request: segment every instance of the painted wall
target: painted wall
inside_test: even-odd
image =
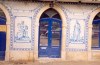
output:
[[[23,2],[13,2],[1,1],[1,5],[2,3],[8,11],[10,15],[9,15],[11,19],[10,22],[10,26],[7,28],[10,33],[10,40],[7,40],[11,42],[10,43],[7,47],[7,49],[10,51],[6,53],[7,60],[13,61],[12,60],[16,61],[15,60],[19,61],[22,60],[33,61],[34,59],[38,59],[38,33],[39,19],[44,10],[48,9],[49,8],[49,4],[47,3],[34,3],[27,2],[29,3]],[[86,60],[91,59],[91,44],[92,43],[88,42],[92,40],[89,40],[89,24],[90,14],[94,11],[100,7],[99,5],[80,4],[73,4],[59,3],[55,3],[54,8],[54,9],[58,11],[62,19],[62,48],[63,46],[61,54],[62,56],[61,60]],[[61,14],[60,12],[61,10]]]

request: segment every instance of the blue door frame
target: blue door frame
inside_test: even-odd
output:
[[[39,22],[48,22],[48,28],[47,26],[48,33],[48,37],[47,35],[48,39],[47,37],[48,41],[47,44],[49,45],[45,46],[41,46],[40,43],[41,45],[40,40],[40,26],[39,29],[39,37],[38,50],[38,57],[43,57],[56,58],[60,58],[61,56],[61,36],[62,32],[61,27],[62,29],[62,24],[61,20],[53,18],[43,18],[39,20],[41,21]],[[61,35],[59,35],[59,40],[58,38],[59,41],[57,46],[54,45],[53,47],[53,41],[52,43],[53,37],[55,34],[53,34],[52,29],[54,21],[56,24],[57,22],[60,28],[61,29],[57,32]]]

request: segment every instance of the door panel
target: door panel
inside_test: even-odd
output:
[[[48,48],[47,50],[48,46],[48,33],[47,35],[48,31],[48,22],[44,20],[41,20],[40,23],[39,30],[40,28],[39,37],[40,35],[39,40],[40,38],[39,47],[39,57],[47,57],[48,55],[48,51],[47,53]]]
[[[61,49],[61,21],[57,19],[49,18],[42,18],[40,21],[39,34],[39,48],[38,46],[39,50],[39,55],[38,53],[39,57],[45,57],[56,58],[60,58],[61,53],[60,55]]]
[[[61,29],[60,31],[61,28],[60,27],[60,23],[58,22],[53,21],[52,24],[52,46],[59,46],[60,40],[61,31],[60,33]]]
[[[48,46],[48,33],[47,35],[48,29],[48,22],[40,22],[40,46]]]
[[[5,55],[6,45],[6,33],[4,32],[0,32],[0,60],[4,60],[5,59]]]
[[[100,33],[99,29],[99,25],[98,24],[94,24],[93,27],[92,33],[93,31],[92,36],[92,47],[99,47],[99,31]]]
[[[52,20],[52,33],[51,31],[52,36],[51,39],[52,37],[51,44],[50,53],[50,57],[55,58],[60,58],[61,46],[61,21],[53,19]]]

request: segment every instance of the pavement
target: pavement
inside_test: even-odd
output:
[[[25,63],[17,62],[10,62],[4,61],[0,61],[0,65],[100,65],[100,61],[52,61],[48,62],[50,61],[46,62],[48,61],[44,62],[35,61],[33,62],[23,62]]]

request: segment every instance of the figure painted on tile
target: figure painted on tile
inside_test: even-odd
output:
[[[74,26],[73,36],[75,42],[76,41],[80,40],[81,27],[79,23],[78,22],[77,20]]]
[[[30,39],[28,35],[28,26],[26,25],[25,24],[23,20],[22,22],[17,24],[18,30],[17,34],[15,38],[17,41],[29,41]]]

